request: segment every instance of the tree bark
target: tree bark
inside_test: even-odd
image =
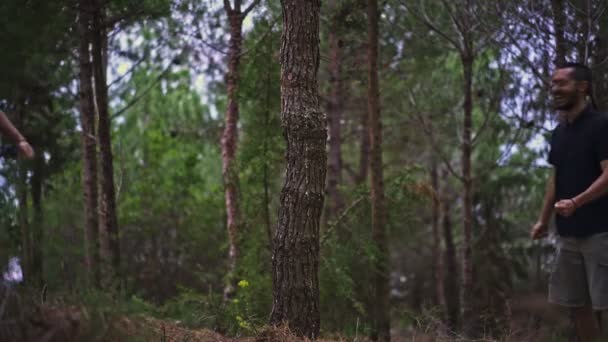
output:
[[[266,67],[266,90],[265,99],[264,122],[264,129],[266,133],[264,136],[263,145],[264,156],[263,171],[263,176],[264,196],[263,200],[264,206],[264,219],[266,227],[266,231],[268,240],[268,247],[271,252],[273,247],[272,234],[272,229],[270,209],[271,204],[270,193],[269,164],[269,146],[270,120],[271,112],[270,114],[272,81],[272,64],[268,63]],[[269,60],[272,59],[273,50],[272,46],[273,42],[272,39],[268,39],[267,48],[267,56]]]
[[[591,49],[590,39],[591,35],[590,30],[593,25],[592,22],[592,17],[590,0],[578,0],[576,3],[576,15],[578,24],[579,32],[577,32],[577,42],[576,46],[578,54],[578,61],[583,64],[588,65],[589,58],[592,53]]]
[[[458,259],[453,234],[453,230],[451,216],[451,199],[445,194],[442,198],[441,214],[442,227],[445,246],[445,252],[444,259],[446,267],[445,290],[448,323],[451,330],[454,330],[458,327],[460,319],[460,297],[459,299],[460,285],[458,279]],[[443,178],[447,177],[446,173]]]
[[[319,17],[321,4],[319,0],[282,0],[283,27],[281,51],[281,119],[287,145],[285,182],[281,194],[277,228],[274,235],[273,252],[273,307],[270,322],[275,325],[286,323],[294,333],[314,338],[318,337],[320,325],[318,269],[319,255],[319,230],[321,213],[323,208],[327,161],[326,142],[327,136],[326,117],[320,109],[317,85],[317,73],[319,66]]]
[[[472,117],[473,104],[472,99],[472,82],[474,57],[470,54],[465,53],[462,57],[464,84],[463,83],[464,99],[463,108],[464,112],[462,146],[462,174],[464,191],[463,202],[463,230],[462,253],[462,277],[461,296],[462,322],[466,325],[470,324],[472,309],[473,266],[472,251],[473,200],[473,186],[471,162],[472,152],[472,130],[473,126]],[[465,326],[465,332],[469,327]]]
[[[378,0],[368,0],[368,94],[369,129],[370,139],[370,167],[372,235],[378,253],[375,278],[374,323],[372,335],[372,339],[378,341],[390,341],[390,316],[389,257],[385,226],[386,216],[382,159],[382,132],[379,97],[378,66]]]
[[[227,226],[229,241],[229,276],[223,294],[226,299],[232,297],[235,289],[237,260],[240,254],[240,237],[242,226],[242,221],[239,203],[239,186],[238,171],[236,167],[236,155],[238,143],[238,131],[239,109],[238,95],[240,58],[242,47],[242,23],[245,15],[241,12],[241,2],[237,0],[232,7],[229,2],[225,2],[225,11],[228,17],[230,32],[229,47],[227,59],[228,69],[225,77],[227,86],[227,104],[224,129],[221,141],[222,151],[222,171],[224,184]]]
[[[367,111],[361,112],[360,121],[360,131],[359,158],[359,170],[355,183],[358,185],[366,182],[368,176],[369,166],[370,142],[370,137],[368,129],[369,115]]]
[[[595,69],[594,67],[594,94],[596,98],[596,103],[600,110],[604,111],[608,110],[608,16],[604,15],[599,20],[599,28],[597,38],[597,45],[593,52]]]
[[[566,59],[567,49],[567,45],[564,33],[565,26],[566,22],[566,18],[563,0],[552,0],[551,3],[553,15],[553,25],[555,44],[555,48],[554,65],[561,65],[565,63]]]
[[[91,8],[87,0],[79,0],[79,20],[78,24],[79,42],[79,102],[81,129],[82,129],[81,138],[83,165],[83,176],[82,174],[85,214],[85,263],[89,284],[98,287],[100,282],[99,261],[99,238],[98,225],[99,221],[98,210],[97,147],[97,138],[95,132],[95,112],[93,86],[92,82],[93,74],[90,49],[92,39],[91,34]]]
[[[105,18],[105,8],[100,0],[93,0],[94,7],[92,31],[93,41],[93,64],[95,97],[98,115],[98,139],[100,155],[100,163],[101,175],[100,184],[101,196],[99,224],[101,255],[104,271],[104,286],[108,286],[113,282],[120,279],[120,241],[116,207],[111,132],[111,124],[108,106],[108,91],[106,78],[107,68],[107,31],[104,26]]]
[[[44,156],[40,150],[35,156],[31,179],[31,191],[33,212],[32,233],[32,278],[34,279],[35,285],[42,286],[44,281],[43,278],[43,223],[42,200],[42,190],[44,175]]]
[[[446,312],[446,304],[444,278],[445,278],[444,269],[444,264],[442,258],[443,253],[442,248],[440,228],[440,224],[441,208],[440,209],[441,199],[437,159],[432,155],[430,171],[431,184],[435,192],[435,197],[433,198],[432,217],[433,256],[433,278],[435,286],[436,305],[440,308],[442,315]]]
[[[330,62],[328,66],[328,72],[330,79],[329,101],[327,101],[327,108],[329,135],[328,177],[328,195],[329,199],[327,207],[327,219],[335,219],[344,208],[344,199],[338,185],[342,185],[342,155],[341,150],[342,140],[341,133],[342,119],[344,108],[344,91],[342,69],[342,43],[339,37],[339,30],[341,23],[341,17],[336,13],[338,4],[337,0],[330,0],[329,7],[331,18],[328,35],[329,51],[329,56]]]
[[[24,276],[24,278],[27,282],[32,272],[32,262],[33,256],[32,247],[32,239],[29,221],[28,188],[28,184],[27,169],[23,162],[19,162],[17,174],[18,180],[17,190],[18,206],[18,218],[20,230],[21,231],[22,265]]]

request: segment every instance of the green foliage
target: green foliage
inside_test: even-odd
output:
[[[239,78],[240,119],[237,164],[243,227],[240,258],[234,275],[239,281],[234,297],[226,300],[221,296],[227,269],[227,243],[220,143],[226,100],[224,81],[227,19],[221,3],[211,1],[109,0],[107,18],[112,21],[109,62],[110,89],[115,176],[124,276],[120,289],[109,294],[85,290],[83,208],[79,143],[77,76],[77,8],[62,1],[1,1],[0,46],[6,47],[0,55],[0,108],[7,111],[44,159],[43,184],[42,239],[36,242],[43,252],[45,282],[50,293],[62,295],[58,302],[84,304],[99,325],[93,329],[99,338],[108,327],[108,321],[121,315],[144,315],[179,321],[188,328],[211,328],[233,336],[252,335],[266,322],[272,306],[271,252],[282,180],[285,144],[280,123],[280,73],[281,1],[265,1],[247,18]],[[420,20],[421,6],[390,0],[382,3],[380,53],[381,96],[387,229],[391,255],[391,282],[394,323],[402,327],[426,325],[425,314],[442,312],[436,308],[433,267],[432,204],[436,199],[450,200],[456,248],[462,239],[461,158],[463,75],[460,53]],[[531,139],[549,138],[533,125],[545,126],[546,91],[527,84],[520,74],[527,67],[521,60],[509,59],[504,46],[490,44],[475,60],[473,87],[474,244],[476,309],[500,332],[505,322],[498,321],[504,298],[530,286],[538,248],[528,238],[528,228],[536,216],[548,170],[540,165],[547,148],[530,148]],[[329,87],[327,37],[333,32],[340,38],[345,105],[342,120],[342,182],[339,186],[347,205],[342,214],[325,222],[321,230],[320,299],[323,331],[352,337],[369,334],[372,320],[370,308],[375,298],[373,279],[378,252],[372,241],[368,185],[358,180],[367,111],[366,18],[363,1],[338,0],[334,9],[323,8],[319,81],[321,108],[327,108]],[[25,203],[18,202],[18,183],[31,190],[33,165],[3,159],[0,166],[0,263],[23,250],[19,213],[22,209],[34,224],[31,193]],[[441,3],[427,3],[426,11],[437,26],[453,35],[451,18]],[[429,174],[431,161],[438,163],[440,186],[433,189]],[[19,167],[27,168],[26,177],[18,173]]]

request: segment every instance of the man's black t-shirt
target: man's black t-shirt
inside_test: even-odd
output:
[[[552,133],[549,163],[555,167],[555,183],[556,201],[573,198],[586,190],[602,173],[600,162],[608,159],[608,118],[606,114],[595,111],[589,106],[571,123],[560,123]],[[603,232],[608,232],[608,196],[606,195],[576,209],[572,216],[568,217],[556,215],[556,224],[559,235],[566,237],[584,237]]]

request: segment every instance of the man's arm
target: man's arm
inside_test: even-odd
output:
[[[608,193],[608,160],[601,161],[602,174],[594,181],[588,189],[574,198],[573,199],[577,207],[587,204],[599,198]]]
[[[8,118],[4,112],[0,111],[0,130],[2,134],[8,136],[15,144],[19,144],[21,142],[26,140],[21,134],[14,126]]]
[[[543,204],[540,217],[539,218],[539,222],[543,222],[544,224],[548,224],[550,220],[553,213],[554,206],[555,200],[555,176],[553,171],[547,182]]]
[[[576,209],[593,201],[607,194],[608,192],[608,160],[601,161],[602,174],[582,193],[570,199],[561,200],[554,205],[560,215],[568,217],[572,215]]]
[[[532,227],[531,238],[536,239],[543,237],[547,231],[549,222],[553,213],[555,198],[555,171],[553,170],[551,175],[548,180],[546,186],[542,209],[537,223]]]

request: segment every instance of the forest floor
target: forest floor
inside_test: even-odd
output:
[[[100,317],[81,306],[41,306],[28,311],[28,316],[14,322],[4,320],[0,326],[0,341],[43,341],[47,342],[60,341],[89,341],[112,342],[116,341],[193,342],[298,342],[305,340],[295,337],[285,328],[267,328],[260,330],[254,337],[226,337],[214,331],[205,329],[188,329],[176,321],[164,320],[141,315]],[[546,303],[546,297],[541,294],[530,294],[513,299],[510,306],[511,316],[507,333],[499,339],[483,338],[474,341],[527,342],[548,342],[567,341],[568,327],[568,316]],[[460,338],[450,337],[439,327],[430,325],[425,327],[394,329],[392,333],[392,342],[440,342],[471,341]],[[363,337],[350,338],[332,337],[324,337],[318,342],[337,342],[348,341],[365,342],[370,341]]]

